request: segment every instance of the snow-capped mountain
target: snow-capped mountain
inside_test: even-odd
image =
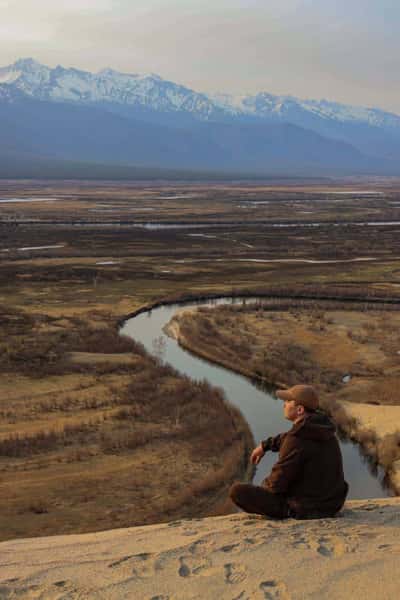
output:
[[[289,120],[295,111],[301,111],[320,118],[334,120],[344,123],[364,123],[376,127],[400,127],[400,116],[378,109],[361,107],[323,100],[301,99],[291,96],[277,96],[264,92],[254,95],[246,95],[235,96],[227,94],[217,94],[210,96],[217,105],[229,111],[234,110],[238,113],[254,115],[260,117],[272,117]]]
[[[201,119],[209,119],[222,111],[204,94],[197,93],[185,87],[165,80],[153,74],[138,75],[121,73],[109,68],[104,69],[97,73],[92,73],[72,68],[67,69],[61,66],[51,69],[31,59],[22,59],[7,67],[0,68],[0,86],[10,86],[17,89],[33,99],[85,103],[115,103],[123,105],[140,106],[159,111],[183,111],[192,113]]]
[[[60,66],[50,68],[32,59],[23,59],[0,69],[0,155],[4,149],[35,156],[156,166],[214,169],[280,170],[306,172],[341,169],[360,172],[391,172],[400,170],[400,116],[377,109],[350,106],[324,100],[302,100],[289,96],[276,96],[263,92],[255,95],[231,96],[227,94],[209,95],[197,92],[153,74],[127,74],[108,68],[95,73]]]
[[[313,117],[344,123],[362,123],[373,127],[396,128],[400,129],[400,116],[379,109],[351,106],[325,100],[303,100],[290,96],[277,96],[264,92],[254,95],[233,96],[228,94],[207,95],[163,79],[156,74],[131,74],[123,73],[107,68],[95,73],[59,66],[52,69],[29,58],[17,60],[13,65],[0,68],[0,89],[4,86],[10,86],[35,99],[84,103],[117,103],[123,105],[137,105],[159,111],[181,111],[190,113],[198,119],[207,120],[219,117],[250,116],[261,118],[271,118],[291,121],[296,112],[308,114]]]

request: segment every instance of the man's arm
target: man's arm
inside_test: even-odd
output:
[[[287,492],[291,484],[302,475],[305,458],[304,453],[304,449],[296,436],[289,435],[284,438],[281,448],[280,457],[272,469],[270,474],[265,480],[263,485],[272,493],[283,494]]]
[[[283,440],[287,433],[281,433],[274,437],[267,438],[266,440],[261,441],[259,445],[253,451],[250,458],[251,463],[257,465],[268,450],[275,452],[279,451],[281,445]]]
[[[283,432],[285,433],[281,433],[276,436],[272,437],[268,437],[267,439],[261,441],[261,446],[264,452],[264,453],[269,450],[273,452],[278,452],[280,449],[281,445],[287,434],[287,432]]]

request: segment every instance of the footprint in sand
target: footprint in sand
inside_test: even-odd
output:
[[[195,575],[210,575],[212,572],[212,568],[211,561],[206,558],[201,559],[190,556],[180,556],[179,559],[180,566],[178,570],[179,576],[186,578]]]
[[[400,546],[399,544],[395,542],[396,543],[382,544],[378,545],[378,550],[389,552],[392,554],[399,554],[400,552]]]
[[[0,599],[3,600],[7,599],[12,600],[22,599],[27,600],[63,600],[75,598],[83,600],[84,599],[94,598],[95,596],[88,591],[81,588],[77,588],[72,582],[64,581],[58,581],[52,584],[36,584],[15,589],[9,588],[5,590],[0,585]]]
[[[153,561],[149,560],[152,555],[147,553],[144,553],[133,556],[130,562],[128,563],[130,568],[132,568],[132,575],[140,579],[154,576],[154,566]]]
[[[302,535],[298,535],[298,534],[294,536],[293,546],[297,548],[302,549],[306,548],[309,549],[316,549],[316,545],[314,541],[309,537]]]
[[[252,600],[252,596],[248,595],[249,594],[245,591],[243,591],[239,593],[240,594],[232,598],[232,600]]]
[[[234,544],[225,545],[221,547],[217,550],[221,551],[219,552],[230,553],[236,549],[238,549],[240,545],[239,543],[232,543]]]
[[[349,539],[345,542],[340,538],[336,536],[325,536],[315,539],[314,538],[302,535],[295,538],[293,546],[300,549],[305,548],[313,551],[325,557],[339,557],[345,554],[345,553],[354,551],[356,544],[351,545],[350,543],[355,541]]]
[[[151,553],[140,553],[136,554],[128,555],[108,565],[109,568],[114,568],[128,561],[143,561],[147,560],[152,556]]]
[[[268,528],[267,530],[263,530],[259,532],[255,532],[254,535],[249,535],[243,538],[244,543],[248,545],[258,546],[261,545],[266,545],[271,543],[276,537],[281,537],[281,533],[273,530],[272,531]]]
[[[125,556],[118,560],[108,565],[108,567],[114,569],[121,566],[126,569],[130,571],[134,577],[139,578],[145,578],[153,576],[155,570],[153,561],[149,559],[151,559],[153,555],[150,553],[140,553],[138,554]]]
[[[251,546],[255,547],[263,544],[270,543],[272,538],[275,537],[272,535],[262,536],[258,534],[254,536],[247,536],[242,539],[240,543],[234,543],[228,544],[218,548],[218,551],[223,552],[228,554],[238,552],[244,548]]]
[[[224,565],[225,579],[225,583],[231,584],[235,584],[243,582],[246,578],[246,570],[244,566],[239,564],[232,563],[228,563]]]
[[[265,600],[291,600],[291,596],[288,592],[287,587],[284,583],[274,580],[268,580],[260,583],[259,589],[264,593]]]
[[[345,544],[340,538],[334,537],[321,537],[318,542],[317,552],[323,556],[330,557],[338,557],[344,555],[348,550]]]
[[[191,554],[196,555],[203,555],[209,552],[213,549],[214,544],[215,543],[206,539],[199,539],[194,542],[190,545],[188,549]]]

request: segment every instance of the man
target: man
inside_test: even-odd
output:
[[[333,422],[323,412],[319,412],[319,400],[315,389],[308,385],[296,385],[287,390],[278,390],[276,396],[284,401],[284,416],[294,424],[288,432],[264,440],[253,450],[250,461],[257,465],[267,451],[279,452],[279,459],[273,467],[269,476],[263,481],[262,486],[236,483],[231,487],[230,496],[234,503],[247,512],[260,514],[280,519],[290,517],[302,519],[332,517],[342,508],[348,491],[348,485],[344,478],[342,457]]]

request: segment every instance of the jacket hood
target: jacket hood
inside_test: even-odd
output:
[[[317,411],[308,415],[303,419],[294,425],[291,431],[293,435],[303,438],[322,442],[330,439],[335,436],[336,428],[333,422],[325,413]]]

